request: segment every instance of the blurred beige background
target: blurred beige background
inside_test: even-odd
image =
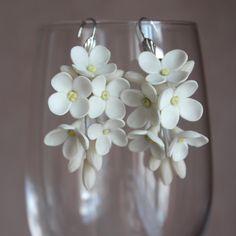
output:
[[[68,20],[77,20],[92,16],[98,19],[110,19],[135,20],[143,16],[158,19],[168,19],[189,20],[198,22],[205,69],[211,119],[214,172],[214,187],[213,204],[206,235],[211,236],[236,236],[236,190],[234,180],[236,176],[235,138],[236,126],[236,98],[235,94],[236,84],[235,70],[236,66],[236,0],[149,0],[143,1],[137,0],[39,0],[0,0],[0,66],[1,82],[0,91],[1,119],[1,128],[0,185],[1,189],[0,200],[0,236],[29,236],[25,212],[23,183],[24,165],[27,144],[26,137],[29,119],[29,94],[33,62],[35,61],[36,37],[37,28],[43,23]]]

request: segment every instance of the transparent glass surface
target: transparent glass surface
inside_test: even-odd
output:
[[[91,191],[87,191],[82,184],[80,171],[70,174],[67,169],[67,161],[63,158],[60,147],[50,148],[43,144],[44,135],[62,123],[68,123],[72,122],[69,115],[59,117],[52,114],[48,109],[47,100],[53,90],[50,84],[51,78],[59,71],[59,67],[64,64],[71,65],[70,50],[73,46],[82,44],[91,33],[90,29],[85,30],[81,41],[76,37],[81,22],[72,22],[45,26],[39,31],[39,43],[35,65],[32,87],[31,127],[25,179],[25,188],[29,226],[33,236],[172,236],[198,236],[202,234],[208,215],[211,198],[211,156],[209,144],[201,148],[192,148],[186,161],[187,167],[187,178],[182,180],[175,176],[171,186],[164,186],[160,181],[159,177],[144,167],[143,163],[145,156],[131,153],[127,148],[113,147],[110,153],[104,159],[103,167],[97,177],[96,185]],[[181,127],[197,131],[209,137],[209,132],[204,77],[197,29],[195,23],[177,22],[164,22],[154,21],[153,25],[143,22],[143,33],[148,37],[153,39],[163,52],[178,48],[186,51],[191,59],[195,61],[195,67],[190,77],[198,82],[199,88],[194,96],[204,105],[205,111],[201,121],[194,123],[181,121]],[[115,63],[125,71],[134,70],[141,71],[138,67],[137,58],[142,49],[137,31],[137,22],[98,22],[96,34],[97,44],[106,46],[112,53],[111,61]]]

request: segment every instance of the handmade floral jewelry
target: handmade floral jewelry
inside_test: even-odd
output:
[[[138,58],[138,63],[143,73],[130,71],[125,74],[122,70],[118,70],[116,64],[109,62],[111,54],[107,47],[95,44],[94,33],[87,41],[84,46],[76,46],[71,49],[72,66],[62,66],[61,71],[52,78],[51,84],[56,92],[49,97],[48,104],[50,111],[56,115],[62,116],[69,112],[76,121],[72,124],[62,124],[47,134],[44,139],[44,143],[49,146],[57,146],[63,144],[62,150],[63,156],[69,161],[68,168],[71,173],[81,168],[85,187],[90,190],[95,184],[97,172],[101,169],[103,156],[109,153],[113,144],[124,148],[128,143],[128,137],[130,141],[128,146],[131,152],[138,152],[151,151],[148,160],[148,168],[152,171],[159,170],[161,180],[166,185],[172,182],[174,171],[181,179],[186,177],[186,165],[184,161],[188,154],[188,146],[200,147],[209,141],[206,137],[194,131],[184,131],[177,126],[180,118],[193,122],[199,120],[203,113],[203,106],[197,101],[190,98],[198,88],[197,81],[187,80],[193,69],[194,61],[188,61],[188,55],[182,50],[176,49],[166,53],[162,59],[158,58],[155,54],[155,47],[150,47],[148,51],[141,52]],[[127,135],[124,130],[125,124],[124,118],[126,114],[126,109],[125,105],[136,109],[127,117],[127,125],[134,130]],[[130,89],[130,83],[139,85],[140,89]],[[104,121],[101,117],[107,117]]]

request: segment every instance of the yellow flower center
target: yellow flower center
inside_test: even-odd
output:
[[[185,138],[180,138],[178,139],[178,143],[184,144],[183,143],[185,142]]]
[[[164,68],[160,70],[160,75],[164,76],[168,76],[170,74],[170,70],[168,68]]]
[[[87,70],[92,73],[95,73],[97,70],[96,66],[91,64],[92,65],[88,65],[87,68]]]
[[[77,136],[76,135],[76,132],[73,130],[68,130],[68,136],[73,137]]]
[[[172,100],[170,101],[173,106],[179,105],[178,104],[180,99],[179,96],[174,96],[170,99]]]
[[[106,101],[107,100],[109,99],[110,95],[108,91],[106,90],[104,90],[101,95],[101,98]]]
[[[144,107],[149,108],[151,107],[152,103],[153,102],[149,101],[151,100],[145,97],[143,100],[143,103]]]
[[[110,129],[104,129],[103,132],[104,135],[107,135],[111,132]]]
[[[68,100],[72,102],[76,101],[78,97],[78,93],[76,91],[72,90],[68,92],[67,96]]]

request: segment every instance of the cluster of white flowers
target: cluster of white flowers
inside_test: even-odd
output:
[[[117,65],[109,62],[111,54],[106,47],[98,45],[88,52],[84,47],[76,46],[71,49],[72,66],[61,66],[61,72],[52,77],[51,84],[55,92],[49,97],[48,104],[50,111],[56,115],[61,116],[69,112],[76,121],[70,125],[66,124],[60,125],[45,136],[44,143],[49,146],[57,146],[63,144],[62,151],[65,158],[69,161],[68,166],[69,171],[73,172],[80,168],[82,172],[84,185],[87,189],[91,189],[95,182],[97,173],[102,167],[103,156],[109,153],[113,144],[122,147],[126,146],[130,138],[129,149],[133,152],[151,151],[148,163],[150,170],[155,171],[159,168],[161,178],[164,184],[170,184],[172,180],[174,171],[183,179],[186,174],[186,168],[184,160],[188,154],[188,145],[198,147],[208,142],[206,137],[194,131],[184,131],[177,127],[180,117],[189,121],[196,121],[201,118],[203,111],[202,105],[191,97],[198,88],[197,81],[187,80],[194,66],[194,61],[188,61],[188,55],[183,50],[175,50],[168,52],[161,61],[152,52],[142,52],[138,59],[139,65],[146,75],[131,71],[127,72],[123,78],[124,72],[117,69]],[[125,125],[124,118],[126,114],[126,105],[136,109],[127,117],[127,125],[134,130],[127,135],[124,130]],[[141,89],[131,89],[129,81],[138,84]]]
[[[95,182],[97,172],[101,169],[103,156],[110,151],[112,144],[123,147],[127,145],[128,141],[127,135],[123,129],[126,123],[122,120],[126,114],[126,107],[119,97],[122,91],[129,88],[130,84],[126,79],[122,78],[124,71],[118,70],[116,64],[108,64],[111,54],[109,50],[105,47],[98,45],[89,52],[83,47],[79,46],[73,47],[71,51],[72,66],[61,66],[61,72],[55,75],[51,81],[51,85],[56,92],[49,97],[48,104],[50,111],[56,115],[61,116],[69,112],[76,121],[72,125],[63,124],[51,131],[45,136],[44,143],[49,146],[57,146],[63,144],[62,152],[65,158],[69,161],[68,166],[69,171],[73,172],[80,168],[82,171],[84,184],[87,189],[91,189]],[[100,119],[102,115],[104,119]]]
[[[132,71],[127,72],[125,76],[128,80],[140,86],[140,89],[127,89],[121,93],[121,100],[128,106],[136,108],[128,117],[127,121],[128,127],[135,129],[127,135],[132,140],[129,144],[129,149],[133,152],[138,152],[149,151],[150,155],[148,158],[148,166],[150,170],[155,171],[159,169],[159,174],[163,183],[167,185],[172,182],[174,172],[181,178],[185,178],[186,174],[186,170],[185,159],[188,154],[188,145],[196,147],[200,147],[207,143],[208,139],[205,136],[193,131],[184,131],[177,126],[179,122],[180,117],[188,121],[198,121],[201,117],[203,113],[203,107],[199,102],[189,97],[194,94],[198,87],[197,81],[187,80],[193,69],[194,65],[194,61],[188,61],[188,55],[182,50],[177,49],[168,52],[160,61],[152,52],[143,52],[139,55],[138,62],[140,67],[145,75]]]

